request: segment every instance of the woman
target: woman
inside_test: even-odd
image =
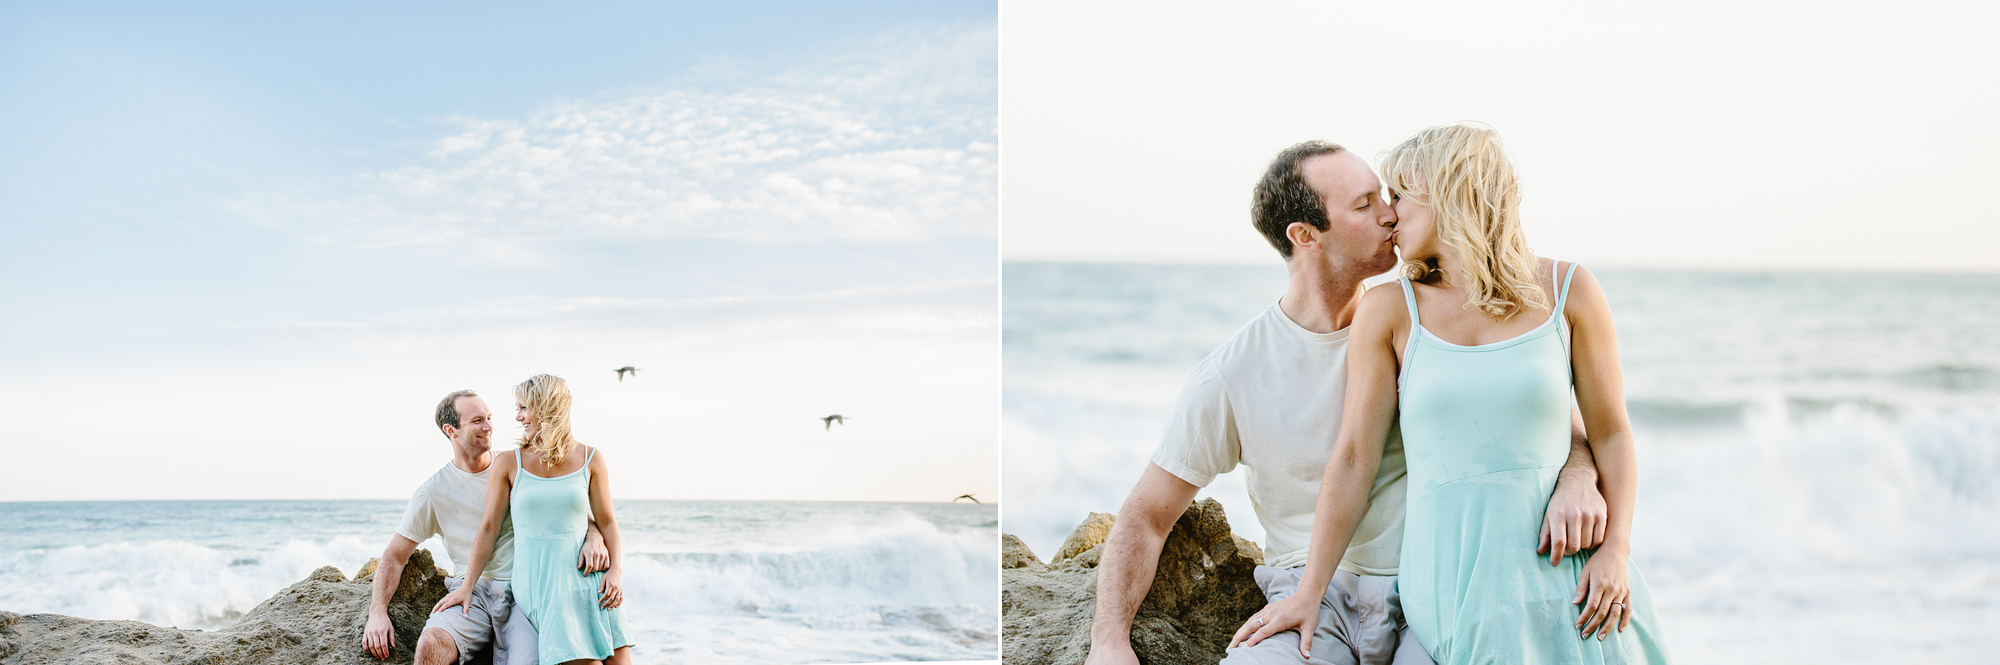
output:
[[[1591,272],[1531,254],[1519,223],[1517,182],[1493,130],[1460,125],[1426,129],[1389,152],[1381,167],[1399,219],[1393,239],[1403,260],[1401,284],[1368,291],[1353,322],[1343,424],[1321,482],[1308,561],[1298,593],[1264,608],[1245,626],[1266,633],[1295,628],[1312,636],[1321,595],[1361,515],[1393,418],[1400,425],[1408,472],[1405,527],[1397,584],[1403,615],[1416,639],[1438,663],[1661,663],[1667,660],[1649,595],[1629,559],[1636,467],[1609,305]],[[1569,447],[1571,389],[1590,438],[1609,515],[1602,544],[1596,551],[1553,560],[1536,555],[1536,529]]]
[[[538,632],[539,664],[578,663],[630,664],[631,658],[622,612],[622,573],[621,546],[608,489],[608,467],[603,455],[573,439],[569,422],[571,397],[562,378],[541,373],[516,386],[517,419],[525,433],[514,455],[495,455],[489,481],[487,504],[466,579],[477,579],[489,559],[504,515],[511,518],[514,529],[514,572],[509,591]],[[576,569],[575,555],[594,516],[611,559],[609,570],[587,576]],[[469,602],[469,585],[442,598],[433,612]]]

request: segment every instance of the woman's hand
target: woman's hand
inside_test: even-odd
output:
[[[1575,625],[1581,629],[1581,637],[1589,638],[1594,631],[1600,641],[1608,636],[1614,625],[1621,632],[1628,626],[1631,616],[1629,580],[1626,555],[1604,547],[1592,556],[1584,566],[1573,603],[1580,603],[1584,606]]]
[[[1232,637],[1229,648],[1253,646],[1267,637],[1288,630],[1296,630],[1300,635],[1300,649],[1302,657],[1311,659],[1311,640],[1317,626],[1321,594],[1297,593],[1270,604],[1252,616]]]
[[[473,586],[477,581],[471,581],[461,585],[457,590],[448,594],[435,605],[432,611],[434,613],[443,611],[452,606],[463,606],[462,613],[469,612],[469,601]]]
[[[621,580],[622,572],[618,566],[612,566],[603,575],[600,588],[600,607],[606,610],[615,609],[622,604],[623,597]]]
[[[438,605],[430,606],[430,613],[438,613],[453,605],[461,605],[465,609],[460,609],[460,613],[467,613],[472,610],[472,585],[478,585],[478,581],[469,581],[463,585],[458,585],[458,591],[453,591],[444,595],[444,599],[438,599]]]

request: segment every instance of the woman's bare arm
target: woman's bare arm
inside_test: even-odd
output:
[[[1606,503],[1605,538],[1584,569],[1575,600],[1585,605],[1578,623],[1587,634],[1629,624],[1629,581],[1625,565],[1631,553],[1631,530],[1638,484],[1634,439],[1625,405],[1614,323],[1608,301],[1599,283],[1589,271],[1578,267],[1564,311],[1574,335],[1571,359],[1577,403],[1583,417],[1599,475],[1599,485]]]
[[[1298,630],[1301,636],[1301,654],[1309,658],[1321,598],[1368,506],[1368,498],[1397,409],[1397,373],[1399,365],[1394,343],[1397,321],[1407,319],[1401,292],[1394,287],[1378,287],[1366,293],[1350,330],[1347,353],[1347,381],[1343,407],[1342,424],[1321,481],[1310,540],[1308,560],[1295,594],[1266,608],[1238,631],[1232,644],[1253,645],[1271,635],[1287,630]]]
[[[608,464],[601,449],[595,453],[590,462],[588,497],[593,516],[602,534],[604,544],[609,556],[609,562],[600,589],[600,606],[605,609],[616,608],[622,604],[622,543],[614,515],[609,486]]]
[[[463,604],[480,577],[486,564],[490,562],[500,526],[506,519],[510,505],[511,485],[518,459],[517,455],[495,455],[488,469],[489,481],[485,507],[480,527],[473,544],[473,554],[464,576],[464,582],[460,588],[462,595],[456,592],[439,601],[432,612],[441,611],[455,604]]]

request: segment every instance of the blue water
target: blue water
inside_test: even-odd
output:
[[[638,660],[695,663],[786,663],[996,659],[997,655],[997,509],[992,505],[817,502],[621,501],[616,504],[626,555],[627,616],[636,632]],[[0,609],[24,613],[51,612],[98,619],[132,619],[185,628],[224,628],[265,598],[323,565],[333,565],[350,576],[385,547],[403,509],[403,501],[150,501],[131,502],[0,503]],[[436,539],[423,544],[448,568],[455,568]]]
[[[2000,276],[1656,271],[1596,270],[1612,305],[1642,470],[1634,554],[1654,591],[1670,642],[1680,662],[1984,662],[2000,648],[2000,480]],[[1115,512],[1154,448],[1182,382],[1197,361],[1277,299],[1285,287],[1283,267],[1008,263],[1003,268],[1003,487],[1008,503],[1003,528],[1046,557],[1088,512]],[[1239,472],[1222,476],[1202,493],[1221,500],[1238,534],[1262,541]]]

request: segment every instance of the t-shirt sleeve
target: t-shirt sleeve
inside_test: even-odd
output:
[[[417,543],[423,543],[439,532],[436,516],[429,497],[429,483],[418,488],[411,496],[397,532],[401,535]]]
[[[1240,459],[1240,443],[1225,384],[1211,362],[1203,362],[1190,376],[1179,397],[1159,446],[1151,462],[1196,487],[1205,487],[1218,475],[1232,471]]]

